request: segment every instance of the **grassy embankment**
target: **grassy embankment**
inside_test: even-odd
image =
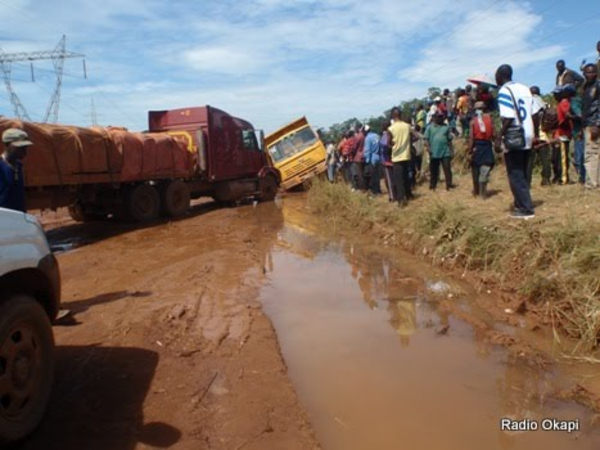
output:
[[[532,193],[536,207],[536,218],[529,221],[516,221],[507,217],[512,199],[503,168],[495,168],[490,186],[493,196],[485,201],[472,197],[470,173],[456,175],[457,190],[429,192],[424,184],[417,190],[418,198],[403,210],[387,202],[387,198],[373,198],[361,193],[352,193],[345,184],[331,184],[317,179],[309,190],[309,206],[312,211],[323,214],[335,226],[370,232],[385,242],[426,257],[435,264],[471,271],[486,286],[496,285],[504,292],[514,293],[526,301],[527,308],[540,313],[543,321],[578,341],[573,353],[580,355],[596,354],[600,343],[600,193],[586,191],[579,185],[538,187],[539,177],[535,178]],[[455,162],[463,164],[464,159],[458,154]],[[559,333],[555,332],[555,340],[560,341]]]

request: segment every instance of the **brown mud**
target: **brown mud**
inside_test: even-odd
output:
[[[304,410],[300,405],[288,377],[273,328],[256,298],[263,279],[264,259],[283,225],[283,216],[275,203],[251,207],[218,209],[212,204],[197,205],[186,220],[154,224],[143,229],[112,223],[75,224],[61,213],[46,213],[42,217],[48,229],[51,245],[70,250],[59,255],[63,284],[64,307],[71,310],[72,316],[55,328],[58,362],[57,379],[49,411],[40,428],[20,447],[24,449],[122,450],[152,448],[199,449],[262,449],[266,448],[309,449],[319,448]]]
[[[546,329],[512,314],[504,323],[482,305],[499,301],[492,293],[477,293],[467,278],[451,277],[410,255],[380,245],[368,237],[328,230],[326,223],[307,213],[305,195],[290,195],[275,203],[220,209],[211,203],[198,204],[184,220],[155,223],[143,228],[113,223],[74,224],[63,212],[42,214],[51,244],[60,251],[59,258],[64,284],[64,304],[73,314],[55,329],[58,360],[57,379],[50,409],[40,429],[20,448],[31,449],[315,449],[372,449],[402,448],[571,449],[600,449],[600,421],[594,393],[600,382],[597,366],[557,362],[548,342]],[[501,432],[498,424],[502,417],[539,421],[546,417],[580,421],[580,429],[574,432]]]

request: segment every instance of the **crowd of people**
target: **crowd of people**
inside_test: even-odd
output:
[[[513,80],[513,68],[504,64],[496,70],[495,83],[479,82],[475,88],[470,84],[454,92],[446,89],[427,104],[419,104],[411,114],[404,114],[399,107],[392,108],[389,119],[379,134],[367,125],[357,124],[345,133],[340,142],[327,142],[328,179],[332,182],[343,180],[351,185],[353,191],[364,191],[376,196],[382,194],[380,179],[384,180],[389,200],[405,207],[415,197],[414,188],[422,180],[428,177],[430,190],[437,189],[442,169],[446,190],[453,189],[452,161],[455,139],[463,139],[472,174],[473,195],[486,199],[491,172],[496,162],[497,154],[503,153],[509,185],[514,198],[513,218],[526,219],[534,217],[534,208],[530,192],[535,164],[540,161],[542,185],[580,183],[587,188],[600,188],[600,40],[597,44],[598,57],[596,63],[582,64],[579,72],[568,68],[562,59],[556,63],[555,87],[552,92],[554,101],[546,104],[538,86],[526,86]],[[577,181],[568,178],[571,159],[577,176]],[[428,174],[423,173],[424,159],[428,160]]]

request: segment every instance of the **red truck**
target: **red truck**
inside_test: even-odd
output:
[[[24,162],[27,209],[54,209],[67,206],[73,218],[78,221],[101,220],[111,215],[116,218],[139,222],[155,219],[160,215],[175,217],[182,215],[189,209],[191,199],[209,196],[220,202],[233,202],[248,197],[254,197],[262,201],[272,200],[276,195],[281,178],[279,171],[270,165],[263,148],[263,132],[255,129],[250,123],[210,106],[149,112],[149,133],[132,133],[120,128],[86,128],[32,123],[0,118],[0,133],[8,128],[19,128],[25,130],[34,144],[29,150]]]

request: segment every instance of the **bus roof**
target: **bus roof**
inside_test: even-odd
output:
[[[275,143],[288,134],[298,129],[303,128],[310,125],[309,124],[305,116],[304,116],[296,120],[270,134],[265,137],[265,145],[268,147]]]

